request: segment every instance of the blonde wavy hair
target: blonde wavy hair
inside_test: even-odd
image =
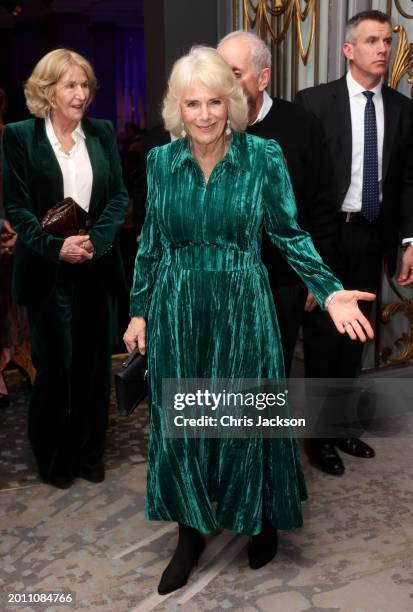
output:
[[[168,89],[163,101],[162,114],[166,130],[170,131],[175,136],[179,137],[182,130],[182,119],[180,105],[184,98],[185,93],[195,82],[199,82],[212,91],[217,96],[224,100],[228,108],[228,116],[231,122],[231,126],[236,132],[245,130],[248,120],[248,110],[247,101],[241,87],[233,74],[231,69],[214,48],[203,46],[194,46],[189,53],[175,62],[168,83]]]
[[[89,61],[79,54],[69,49],[59,48],[50,52],[40,59],[29,78],[25,84],[24,92],[27,106],[31,114],[40,118],[44,118],[49,115],[52,108],[52,104],[55,87],[57,83],[61,78],[71,67],[76,66],[82,68],[85,72],[89,83],[90,95],[87,103],[87,107],[93,101],[97,85],[96,77],[93,69]]]

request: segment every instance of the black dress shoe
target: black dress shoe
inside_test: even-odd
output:
[[[93,468],[81,467],[78,472],[79,477],[93,483],[102,483],[105,479],[105,470],[103,465],[101,465]]]
[[[179,523],[179,537],[177,547],[171,560],[167,567],[162,574],[158,589],[158,593],[162,595],[172,592],[182,587],[186,584],[191,572],[196,565],[205,547],[205,541],[201,534],[195,529]]]
[[[354,456],[364,458],[373,458],[375,455],[375,451],[367,444],[364,441],[357,438],[340,438],[334,440],[334,444],[342,451]]]
[[[74,478],[68,475],[55,475],[46,480],[46,483],[60,489],[67,489],[71,487],[74,481]]]
[[[264,566],[274,558],[277,552],[278,546],[278,538],[277,529],[264,516],[262,531],[257,535],[252,537],[248,547],[248,558],[250,569],[258,569]]]
[[[308,446],[310,463],[314,466],[331,475],[339,476],[343,474],[345,470],[344,464],[334,447],[331,440],[327,439],[322,439],[320,440],[310,440]]]

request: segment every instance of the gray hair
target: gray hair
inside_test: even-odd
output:
[[[258,74],[265,68],[271,68],[272,59],[270,50],[266,44],[261,38],[254,34],[243,30],[238,30],[229,33],[219,41],[217,49],[219,46],[228,40],[239,38],[245,41],[249,46],[251,50],[251,60]]]
[[[368,20],[375,21],[379,23],[388,23],[392,28],[392,22],[391,17],[384,13],[380,11],[376,10],[368,10],[357,13],[349,19],[346,25],[345,38],[345,42],[354,43],[357,38],[356,32],[358,25],[364,21]]]

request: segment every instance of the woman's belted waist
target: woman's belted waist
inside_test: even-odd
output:
[[[214,271],[228,271],[249,269],[257,266],[261,264],[260,256],[254,251],[244,251],[232,249],[224,249],[214,245],[189,245],[181,247],[172,248],[165,255],[162,263],[169,265],[175,265],[183,269]]]

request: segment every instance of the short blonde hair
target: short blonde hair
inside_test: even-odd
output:
[[[82,68],[85,72],[88,80],[90,91],[90,95],[87,102],[87,106],[93,101],[97,85],[96,77],[93,69],[89,61],[79,54],[69,49],[60,48],[52,51],[45,55],[36,65],[31,75],[25,84],[24,92],[26,99],[26,103],[30,113],[39,118],[44,118],[51,112],[53,96],[56,84],[60,79],[71,67],[76,66]]]
[[[204,46],[194,46],[189,53],[175,62],[169,79],[167,93],[163,101],[162,115],[164,120],[165,128],[175,136],[179,137],[182,130],[182,121],[180,105],[183,100],[185,92],[191,87],[194,82],[199,82],[212,91],[226,102],[228,107],[228,116],[231,122],[231,126],[236,132],[245,130],[248,120],[248,108],[245,96],[231,69],[215,49]]]

